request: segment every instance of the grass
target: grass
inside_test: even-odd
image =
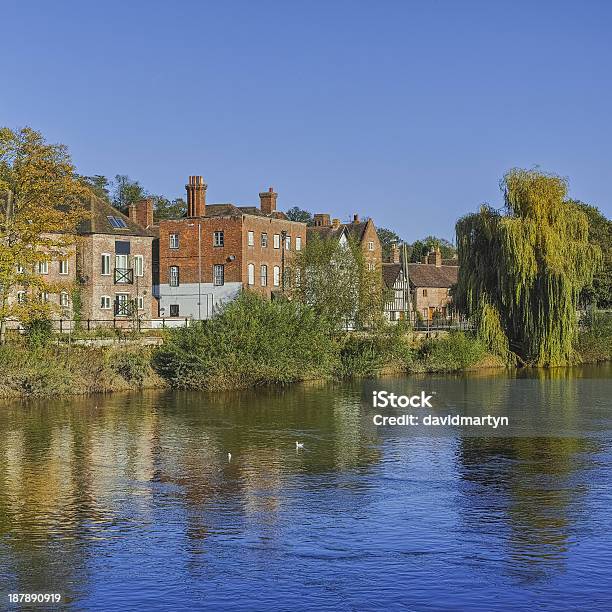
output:
[[[151,367],[152,351],[145,347],[130,349],[73,347],[69,349],[55,346],[32,347],[25,344],[0,346],[0,397],[30,396],[39,397],[94,393],[136,389],[148,386],[161,386],[165,384],[157,375]]]

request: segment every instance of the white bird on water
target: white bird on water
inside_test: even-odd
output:
[[[232,456],[231,453],[228,452],[227,457],[228,455],[228,462],[232,462],[231,461]]]
[[[296,445],[296,450],[303,449],[304,447],[304,443],[296,441],[295,443]]]

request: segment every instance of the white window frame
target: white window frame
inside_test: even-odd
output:
[[[112,307],[112,300],[111,296],[106,295],[102,295],[101,297],[100,304],[100,308],[103,310],[110,310]]]
[[[267,265],[265,264],[261,264],[260,267],[260,283],[262,287],[266,287],[267,285]]]
[[[18,291],[16,295],[17,297],[17,302],[18,304],[22,304],[25,303],[26,299],[26,291],[20,290],[22,291]]]
[[[137,295],[137,309],[140,310],[144,310],[144,296],[139,295],[138,297]]]
[[[261,235],[261,247],[263,248],[267,248],[268,244],[268,236],[267,232],[262,232]]]
[[[111,265],[111,253],[101,253],[101,275],[105,276],[109,276],[112,274]],[[105,266],[105,262],[108,264]]]
[[[69,305],[69,295],[66,291],[62,291],[61,293],[60,291],[59,302],[61,307],[68,307]]]
[[[25,272],[25,269],[23,265],[19,264],[17,264],[16,271],[19,274],[21,274]]]
[[[130,294],[121,292],[123,293],[117,293],[115,294],[116,298],[116,301],[117,305],[125,304],[129,304],[130,300]],[[117,314],[116,316],[129,316],[126,314],[120,314],[122,315]]]
[[[213,264],[213,286],[224,286],[224,277],[225,275],[224,264]],[[219,276],[218,272],[219,268],[221,270],[221,274]],[[222,282],[217,282],[220,280]]]
[[[180,287],[180,270],[179,266],[170,266],[168,272],[168,283],[170,287]],[[176,280],[176,282],[173,282],[174,277]],[[172,272],[176,269],[176,273]]]
[[[368,244],[368,250],[370,251],[374,251],[374,243],[373,241],[369,241]]]
[[[280,249],[281,242],[281,238],[280,234],[274,234],[273,237],[273,245],[274,249]]]
[[[247,267],[247,284],[252,287],[255,283],[255,267],[253,263],[249,263]]]
[[[59,260],[59,274],[62,275],[68,275],[69,273],[69,260],[66,258],[64,258]]]
[[[44,275],[48,275],[49,271],[49,262],[45,260],[46,261],[42,261],[38,262],[38,273]]]
[[[219,248],[224,247],[224,231],[222,230],[218,230],[213,232],[213,247]]]
[[[289,251],[290,249],[291,251],[291,237],[290,235],[286,235],[285,242],[285,249]]]
[[[144,256],[142,255],[134,255],[134,271],[135,275],[139,277],[143,277],[144,275]]]
[[[247,245],[250,246],[254,246],[254,231],[249,230],[248,232],[247,230]]]
[[[179,234],[177,233],[173,233],[169,234],[169,248],[175,250],[179,248],[180,243]]]
[[[295,250],[297,251],[301,251],[301,236],[296,236],[295,246]]]
[[[274,266],[273,269],[273,286],[277,287],[280,286],[280,267],[278,266]]]
[[[50,300],[50,296],[49,292],[45,291],[41,291],[40,294],[40,301],[43,303],[48,303]]]

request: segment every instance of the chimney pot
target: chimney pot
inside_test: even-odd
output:
[[[358,224],[360,221],[359,216],[358,214],[354,214],[353,217],[353,223]]]

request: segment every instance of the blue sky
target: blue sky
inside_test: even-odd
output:
[[[612,216],[610,177],[612,162],[612,2],[367,2],[353,1],[149,2],[43,2],[4,0],[0,92],[0,124],[16,128],[27,124],[43,132],[50,141],[67,143],[79,171],[84,174],[128,174],[152,192],[174,197],[182,195],[188,174],[202,174],[207,182],[209,202],[256,203],[258,192],[272,185],[279,193],[279,208],[295,205],[345,219],[356,212],[396,231],[408,241],[430,234],[453,238],[455,219],[486,201],[500,205],[499,180],[510,167],[539,167],[570,178],[571,196],[590,202]]]

